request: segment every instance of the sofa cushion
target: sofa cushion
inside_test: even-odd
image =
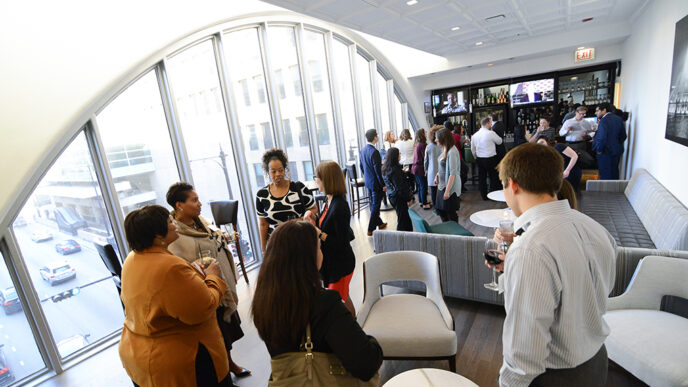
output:
[[[644,226],[655,245],[660,249],[679,250],[688,250],[688,209],[663,186],[648,172],[643,169],[636,169],[626,188],[625,194],[632,207]]]
[[[609,326],[611,331],[605,342],[609,358],[650,386],[684,386],[688,385],[688,326],[688,319],[664,312],[653,310],[626,309],[609,311],[604,317]]]
[[[408,294],[396,294],[383,297],[373,305],[362,328],[366,333],[375,337],[381,346],[385,357],[438,357],[455,355],[457,351],[457,339],[455,331],[447,327],[438,308],[434,302],[423,296]]]
[[[429,226],[432,233],[443,234],[458,235],[469,236],[473,236],[473,234],[462,226],[456,222],[452,221],[449,221],[438,224]]]
[[[637,247],[654,249],[655,246],[648,232],[628,200],[624,193],[606,192],[582,192],[581,199],[579,205],[580,211],[589,216],[606,228],[614,238],[617,244],[624,247]]]

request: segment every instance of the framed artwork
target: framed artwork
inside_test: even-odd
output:
[[[674,48],[673,55],[672,71],[665,137],[665,138],[688,147],[688,15],[676,23]]]

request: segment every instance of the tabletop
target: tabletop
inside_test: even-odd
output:
[[[449,386],[470,387],[477,387],[478,385],[465,377],[455,373],[440,369],[426,368],[415,369],[404,372],[395,376],[385,383],[383,387],[406,387],[410,386],[419,387]]]

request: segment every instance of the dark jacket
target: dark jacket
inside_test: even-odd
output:
[[[407,201],[411,200],[412,197],[407,183],[404,178],[403,172],[400,165],[396,165],[385,172],[384,179],[387,189],[387,195],[394,201],[400,200]]]
[[[365,181],[365,188],[376,191],[382,191],[385,184],[384,183],[381,171],[381,159],[379,151],[371,144],[367,144],[360,152],[360,163],[361,171],[363,172]]]
[[[314,345],[313,351],[329,353],[334,353],[348,372],[360,379],[367,381],[376,373],[382,364],[383,356],[382,349],[376,340],[371,336],[366,335],[354,318],[343,304],[338,292],[333,290],[323,290],[316,299],[310,319],[312,340]],[[286,348],[271,348],[268,344],[268,350],[272,358],[285,352],[299,352],[300,341]],[[305,327],[300,327],[305,338]]]
[[[323,262],[320,272],[326,285],[336,282],[341,278],[353,272],[355,267],[355,256],[350,243],[353,234],[350,228],[350,223],[351,215],[349,205],[344,195],[333,197],[326,214],[319,227],[327,236],[326,240],[321,243],[321,248],[323,255]]]
[[[496,149],[497,155],[500,159],[506,154],[506,150],[504,138],[505,134],[505,124],[501,121],[497,121],[493,123],[492,130],[503,140],[501,144],[496,145]]]
[[[609,113],[600,119],[597,130],[593,140],[592,150],[598,153],[614,156],[621,155],[624,151],[624,141],[626,140],[627,136],[623,121],[617,114]]]
[[[414,152],[414,158],[413,163],[411,169],[411,173],[414,175],[424,177],[425,175],[424,163],[425,155],[425,150],[427,145],[423,143],[419,143],[415,145]]]

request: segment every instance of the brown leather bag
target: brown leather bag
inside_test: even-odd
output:
[[[352,386],[367,387],[378,387],[380,383],[379,373],[375,374],[369,381],[363,381],[351,375],[344,367],[336,356],[332,353],[314,352],[311,337],[310,325],[306,327],[305,352],[290,352],[279,355],[271,359],[272,375],[268,383],[269,387],[301,386],[308,387]]]

